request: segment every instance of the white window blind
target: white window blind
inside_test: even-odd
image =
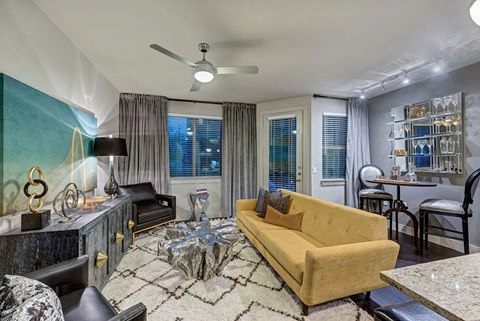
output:
[[[273,192],[280,188],[295,191],[296,189],[296,136],[296,117],[289,117],[291,118],[269,119],[269,191]]]
[[[218,176],[221,176],[221,170],[222,120],[175,116],[168,116],[169,147],[170,165],[170,177]]]
[[[322,179],[345,179],[346,165],[346,154],[347,132],[347,119],[346,115],[323,114],[322,119]]]

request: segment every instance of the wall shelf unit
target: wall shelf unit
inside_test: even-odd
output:
[[[447,174],[462,174],[464,170],[464,137],[463,128],[464,120],[463,95],[461,91],[453,94],[403,106],[396,107],[391,110],[391,120],[387,124],[389,128],[389,135],[387,139],[391,146],[391,153],[387,156],[393,160],[393,165],[399,165],[402,171],[407,171],[409,162],[416,166],[416,172]]]

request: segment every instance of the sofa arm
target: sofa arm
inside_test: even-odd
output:
[[[69,260],[46,267],[29,273],[23,276],[37,280],[47,285],[53,289],[59,297],[72,292],[88,287],[88,256],[87,255]]]
[[[236,212],[238,213],[239,211],[248,210],[254,210],[256,205],[257,199],[242,199],[236,201]]]
[[[393,241],[385,240],[379,240],[320,248],[306,251],[305,268],[301,291],[302,300],[307,304],[323,302],[347,296],[380,288],[387,286],[380,278],[380,271],[388,270],[394,268],[399,252],[399,245]]]
[[[146,321],[147,319],[147,310],[144,304],[143,303],[139,303],[123,311],[117,315],[109,319],[108,321]]]

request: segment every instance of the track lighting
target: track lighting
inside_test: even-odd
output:
[[[410,81],[409,77],[408,79],[408,74],[406,70],[403,74],[403,78],[402,83],[404,84],[408,84]]]
[[[381,88],[384,92],[385,90],[385,86],[383,81],[381,84]]]
[[[364,92],[366,91],[362,90],[362,92],[360,96],[360,99],[365,99],[366,97],[365,93]]]
[[[471,6],[470,7],[470,15],[473,21],[478,25],[480,25],[480,0],[476,0],[474,1],[473,1]]]
[[[432,70],[436,73],[440,72],[442,68],[441,67],[440,63],[439,62],[440,59],[436,59],[435,62],[434,66]]]

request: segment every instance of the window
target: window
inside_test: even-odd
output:
[[[328,180],[329,179],[345,179],[346,165],[346,154],[347,132],[347,119],[346,115],[336,114],[329,114],[325,113],[322,117],[322,121],[323,125],[322,130],[322,179]]]
[[[172,116],[168,116],[169,149],[170,165],[170,173],[171,177],[185,177],[208,176],[221,176],[222,119],[214,119]]]

